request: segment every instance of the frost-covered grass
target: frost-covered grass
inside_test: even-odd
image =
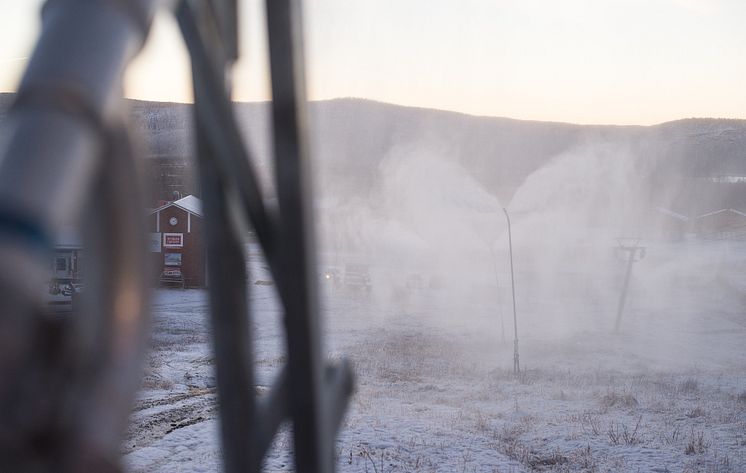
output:
[[[471,345],[467,348],[455,342],[453,333],[427,338],[418,333],[404,334],[399,332],[374,346],[383,333],[372,334],[373,340],[350,347],[361,377],[359,391],[340,443],[343,469],[371,471],[370,451],[388,459],[384,471],[629,471],[743,471],[746,459],[746,412],[738,399],[744,374],[689,370],[678,372],[654,370],[611,370],[590,366],[568,366],[564,369],[527,367],[518,377],[506,368],[494,368],[484,359],[485,353],[510,360],[510,348]],[[737,383],[729,387],[722,384],[725,377]]]
[[[377,299],[328,294],[324,310],[328,356],[350,356],[357,374],[356,392],[335,446],[339,471],[370,472],[522,472],[526,471],[595,472],[746,472],[746,355],[742,347],[746,337],[746,327],[737,312],[686,318],[696,324],[659,317],[645,319],[631,304],[627,329],[617,336],[606,331],[579,331],[567,337],[527,332],[520,339],[522,373],[512,373],[512,340],[500,341],[499,323],[489,312],[479,313],[419,305],[391,306]],[[217,420],[205,291],[161,290],[156,297],[153,346],[130,434],[124,447],[126,465],[133,471],[216,471],[219,467]],[[251,285],[258,392],[262,392],[285,360],[280,315],[270,286]],[[265,464],[266,471],[292,470],[291,439],[286,428],[278,436]],[[255,260],[254,279],[266,278]]]

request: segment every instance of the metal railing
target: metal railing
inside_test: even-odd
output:
[[[300,5],[298,0],[266,0],[270,52],[275,169],[279,211],[266,209],[251,160],[232,111],[226,73],[238,56],[236,0],[203,0],[168,2],[149,0],[51,0],[43,7],[43,30],[8,118],[8,140],[0,150],[0,254],[5,264],[0,267],[0,419],[0,471],[117,471],[121,440],[138,384],[147,331],[148,281],[146,274],[145,234],[137,194],[136,152],[128,136],[121,86],[123,69],[142,47],[156,8],[163,6],[174,11],[190,54],[193,70],[196,150],[206,223],[211,323],[216,364],[224,471],[257,471],[282,421],[292,421],[296,470],[325,473],[334,469],[333,442],[352,390],[352,371],[348,363],[324,364],[316,286],[307,138]],[[288,359],[267,395],[255,396],[243,236],[248,229],[245,222],[250,222],[268,261],[284,309]],[[69,321],[45,316],[41,292],[56,232],[72,221],[84,228],[88,267],[83,302]]]

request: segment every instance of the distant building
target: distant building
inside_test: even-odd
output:
[[[670,240],[679,240],[683,239],[685,235],[691,231],[691,219],[687,216],[669,209],[661,207],[655,207],[650,220],[650,228],[652,229],[654,236]]]
[[[151,238],[150,250],[157,270],[161,284],[185,287],[204,287],[207,283],[205,248],[203,242],[203,217],[201,201],[193,195],[189,195],[178,200],[168,203],[150,211],[148,224]]]
[[[746,239],[746,213],[733,209],[728,208],[715,211],[700,215],[695,218],[693,227],[698,237],[706,239],[718,239],[742,240]]]
[[[66,227],[58,236],[52,258],[51,267],[51,279],[60,283],[79,282],[82,278],[82,269],[83,253],[82,244],[80,238],[74,230],[70,227]]]
[[[83,266],[83,251],[81,239],[75,230],[71,227],[64,227],[56,237],[56,242],[51,258],[50,276],[45,297],[45,302],[48,309],[54,312],[67,312],[72,311],[73,295],[82,288]]]

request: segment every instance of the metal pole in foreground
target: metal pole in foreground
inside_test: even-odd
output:
[[[520,373],[519,360],[518,337],[517,324],[515,290],[515,285],[513,263],[512,243],[511,224],[509,215],[506,208],[503,208],[507,221],[508,227],[510,260],[511,274],[512,295],[514,322],[514,373]]]

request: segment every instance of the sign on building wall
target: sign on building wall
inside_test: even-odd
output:
[[[168,248],[183,248],[183,233],[163,233],[163,247]]]
[[[162,238],[160,232],[156,233],[149,233],[149,252],[156,252],[161,253],[161,244]]]

